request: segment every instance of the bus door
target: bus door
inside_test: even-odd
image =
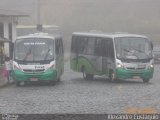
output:
[[[109,74],[109,70],[113,70],[114,62],[114,51],[113,42],[111,38],[106,38],[102,40],[102,57],[103,55],[102,62],[102,69],[103,73],[108,74]]]
[[[102,74],[102,65],[103,67],[102,62],[102,58],[103,60],[102,54],[103,50],[102,52],[102,38],[97,38],[99,37],[95,38],[95,45],[94,58],[93,57],[95,64],[94,62],[95,66],[95,67],[100,74]]]
[[[102,48],[101,46],[102,50],[102,70],[103,74],[108,74],[108,58],[107,57],[108,53],[108,49],[107,45],[108,41],[104,39],[102,41]]]

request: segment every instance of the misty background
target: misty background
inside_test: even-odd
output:
[[[40,0],[40,11],[41,13],[40,20],[42,24],[55,25],[59,26],[64,36],[64,41],[65,49],[69,52],[71,36],[72,32],[79,31],[99,30],[110,33],[111,32],[125,32],[138,34],[142,34],[148,36],[155,44],[159,43],[160,39],[160,0]],[[19,25],[37,25],[37,0],[0,0],[0,9],[6,9],[20,11],[28,13],[31,17],[21,18],[19,20]]]

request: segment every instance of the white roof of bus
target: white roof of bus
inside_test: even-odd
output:
[[[60,35],[52,35],[54,36],[47,34],[49,33],[45,33],[39,32],[41,33],[36,33],[23,36],[22,36],[17,37],[17,39],[30,38],[47,38],[54,39],[58,37],[60,37]]]
[[[148,38],[146,36],[135,34],[121,33],[106,33],[100,32],[102,33],[96,32],[98,33],[94,32],[74,32],[72,35],[86,36],[91,36],[104,37],[112,38],[121,37],[139,37]]]

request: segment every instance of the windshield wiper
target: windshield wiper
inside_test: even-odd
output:
[[[123,50],[129,53],[133,51],[123,48],[120,48]],[[139,58],[139,57],[133,53],[135,57],[137,57],[138,60]],[[125,55],[125,57],[126,57],[126,56]],[[123,58],[124,58],[124,57],[123,56]]]
[[[130,50],[123,48],[121,49],[125,51],[127,52],[130,52]]]
[[[131,48],[137,51],[146,55],[148,59],[149,58],[151,57],[143,51],[133,48]]]

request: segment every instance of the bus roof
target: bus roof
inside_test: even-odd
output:
[[[49,35],[48,33],[38,32],[40,33],[28,34],[30,35],[21,36],[17,37],[17,39],[30,38],[50,38],[51,39],[62,38],[61,35]]]
[[[135,34],[123,33],[120,32],[116,33],[110,33],[96,32],[75,32],[71,35],[75,36],[73,35],[82,36],[87,36],[102,37],[112,38],[123,37],[137,37],[148,38],[146,36],[142,35]]]

